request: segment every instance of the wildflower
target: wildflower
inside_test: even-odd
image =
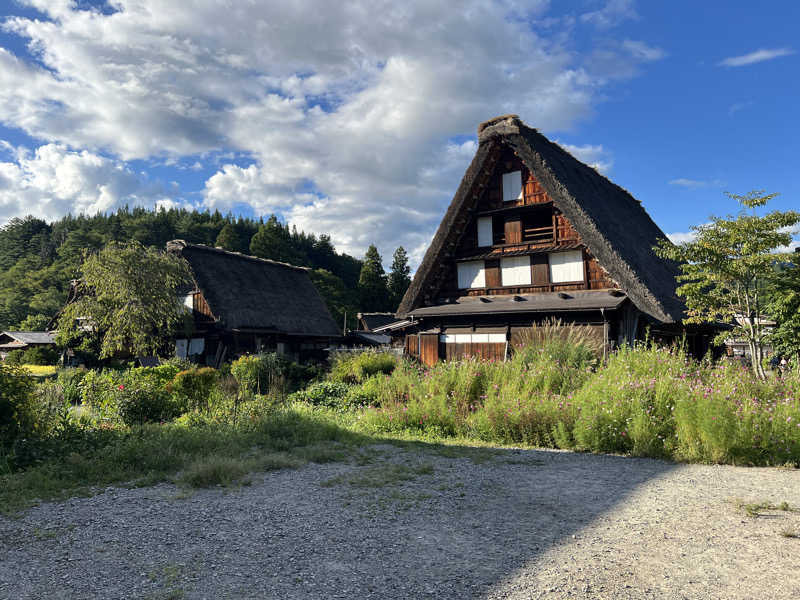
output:
[[[119,390],[124,390],[124,385],[122,384],[121,383],[118,387]]]

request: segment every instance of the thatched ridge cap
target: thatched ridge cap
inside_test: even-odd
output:
[[[517,115],[513,114],[508,114],[495,117],[479,124],[478,129],[478,138],[479,144],[491,140],[492,138],[518,134],[527,127]]]
[[[312,269],[287,263],[270,259],[266,259],[233,251],[229,251],[219,247],[214,247],[201,244],[191,244],[182,239],[177,239],[167,242],[167,251],[172,252],[180,252],[185,249],[190,249],[216,253],[236,258],[283,267],[300,271],[307,272]]]

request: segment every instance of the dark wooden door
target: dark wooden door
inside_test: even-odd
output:
[[[430,366],[435,365],[439,360],[439,334],[420,334],[419,339],[420,353],[420,359],[423,364]]]

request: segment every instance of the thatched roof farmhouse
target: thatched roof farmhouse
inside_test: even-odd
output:
[[[300,359],[317,353],[341,333],[311,280],[305,268],[178,240],[167,243],[167,250],[186,259],[193,273],[195,285],[186,295],[184,304],[193,311],[196,333],[191,340],[177,340],[177,354],[200,356],[210,365],[246,352],[273,351],[287,354]]]
[[[397,317],[415,320],[416,330],[407,335],[406,350],[428,362],[471,354],[502,358],[518,330],[551,317],[592,326],[609,346],[643,338],[648,330],[653,337],[675,337],[687,331],[681,324],[685,308],[676,294],[676,265],[655,255],[652,247],[666,237],[635,197],[523,122],[514,114],[483,122],[478,129],[479,147],[398,309]],[[707,348],[708,331],[688,330],[690,344],[697,353]]]

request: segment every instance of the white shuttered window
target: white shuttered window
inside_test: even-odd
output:
[[[512,172],[503,174],[502,178],[503,196],[503,201],[513,201],[522,199],[522,184],[521,171],[514,171]]]
[[[501,282],[503,286],[522,285],[531,285],[531,277],[530,256],[520,256],[518,257],[509,257],[501,259]]]
[[[553,253],[549,253],[550,275],[551,283],[575,282],[584,280],[584,271],[582,250]]]
[[[480,288],[485,287],[485,270],[483,261],[471,261],[467,262],[458,263],[458,285],[460,289],[473,288]]]
[[[482,217],[478,219],[478,247],[492,246],[493,241],[492,217]]]
[[[440,334],[440,342],[449,344],[484,343],[502,343],[506,342],[506,334],[502,333],[492,333],[488,334]]]

